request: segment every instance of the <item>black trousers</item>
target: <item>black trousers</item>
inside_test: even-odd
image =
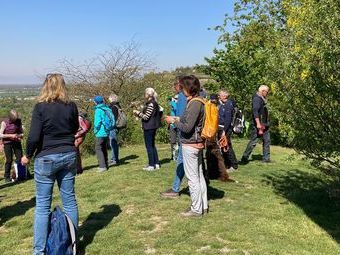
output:
[[[100,168],[108,168],[108,153],[107,149],[109,141],[109,137],[98,137],[96,138],[95,149],[96,153],[98,162]]]
[[[21,142],[18,142],[14,141],[9,143],[4,144],[4,149],[6,161],[5,162],[5,169],[4,178],[6,179],[10,179],[11,176],[10,173],[13,161],[13,154],[15,155],[16,159],[16,161],[21,160],[23,154]]]
[[[223,156],[225,163],[226,168],[228,168],[232,167],[235,169],[239,168],[238,167],[238,163],[234,150],[233,151],[231,136],[232,138],[232,131],[230,128],[226,133],[226,134],[228,141],[229,149],[227,152],[223,152]],[[218,139],[220,139],[222,135],[223,131],[224,130],[219,130],[218,135]]]

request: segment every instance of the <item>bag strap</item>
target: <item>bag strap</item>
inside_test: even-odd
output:
[[[66,213],[65,215],[69,228],[71,237],[72,245],[73,255],[76,255],[76,235],[75,228],[71,220],[67,215]]]
[[[199,97],[195,97],[191,99],[187,105],[188,106],[191,102],[198,101],[202,103],[204,106],[206,103],[207,102],[203,99]]]

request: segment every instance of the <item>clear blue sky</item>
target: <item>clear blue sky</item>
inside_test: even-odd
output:
[[[171,70],[178,66],[185,66],[204,62],[204,56],[211,56],[213,48],[217,45],[218,32],[208,30],[209,27],[223,24],[224,14],[232,11],[233,0],[95,0],[29,0],[9,0],[0,2],[0,84],[8,83],[34,83],[39,81],[36,77],[52,70],[58,65],[58,60],[65,58],[72,59],[76,62],[81,62],[107,50],[111,46],[119,46],[133,38],[142,45],[142,50],[150,52],[154,57],[154,61],[159,70]]]

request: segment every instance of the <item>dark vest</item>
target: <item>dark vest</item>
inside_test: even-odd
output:
[[[6,127],[4,131],[4,134],[18,134],[22,133],[22,126],[21,119],[17,119],[16,121],[12,122],[8,119],[4,120]],[[8,138],[3,138],[3,142],[4,144],[9,143],[14,141]]]
[[[142,119],[142,128],[145,130],[156,129],[160,127],[161,118],[158,103],[154,100],[149,101],[151,102],[146,103],[143,109],[143,113],[145,113],[148,105],[151,103],[153,103],[154,107],[154,109],[150,118],[147,120]]]

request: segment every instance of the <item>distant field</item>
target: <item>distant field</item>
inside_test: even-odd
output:
[[[5,98],[16,97],[23,98],[27,97],[36,96],[39,94],[40,89],[41,88],[36,86],[34,87],[27,86],[19,87],[17,86],[9,87],[5,85],[0,85],[0,98]]]

